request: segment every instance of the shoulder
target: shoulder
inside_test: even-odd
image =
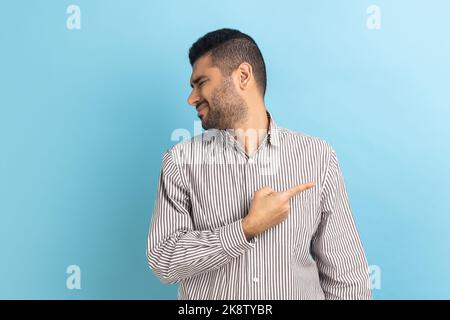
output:
[[[317,155],[331,156],[331,154],[335,152],[332,146],[329,142],[322,138],[306,134],[306,133],[295,131],[288,129],[279,127],[277,130],[279,134],[280,140],[286,147],[300,150],[303,152],[311,152]]]
[[[220,139],[220,132],[214,129],[210,129],[189,139],[186,139],[182,141],[177,143],[171,147],[165,150],[163,156],[163,160],[170,159],[168,160],[176,163],[192,161],[194,158],[197,159],[206,151],[211,147],[216,139]]]

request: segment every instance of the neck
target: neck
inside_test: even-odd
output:
[[[258,147],[264,138],[267,134],[269,123],[264,102],[262,102],[249,106],[246,119],[238,123],[233,127],[235,139],[244,147],[246,154],[250,156]]]

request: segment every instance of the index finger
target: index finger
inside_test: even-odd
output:
[[[290,198],[296,195],[301,192],[311,188],[316,184],[312,182],[308,182],[310,183],[301,184],[286,190],[286,191],[282,192]]]

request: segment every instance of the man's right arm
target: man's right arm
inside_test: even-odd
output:
[[[147,243],[147,256],[149,265],[163,283],[175,283],[183,279],[197,275],[223,266],[244,253],[254,246],[245,237],[241,220],[213,230],[194,230],[191,214],[191,205],[188,191],[182,182],[179,170],[169,150],[164,155],[153,216]]]

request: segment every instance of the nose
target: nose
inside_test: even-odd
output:
[[[188,104],[193,106],[195,107],[198,103],[200,101],[200,97],[196,89],[194,87],[191,92],[187,100]]]

